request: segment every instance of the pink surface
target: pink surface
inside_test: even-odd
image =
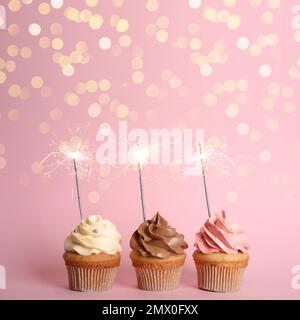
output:
[[[0,246],[0,265],[5,266],[7,273],[7,290],[0,290],[0,299],[117,299],[121,298],[136,299],[225,299],[300,298],[300,291],[292,288],[292,267],[300,263],[299,234],[300,223],[299,206],[300,173],[299,168],[300,144],[299,133],[299,40],[297,9],[293,15],[292,10],[300,2],[295,0],[275,1],[202,1],[200,8],[192,9],[187,1],[100,1],[96,7],[88,7],[85,1],[65,1],[61,9],[48,8],[40,2],[18,1],[0,1],[7,9],[7,30],[0,30],[0,187],[1,201]],[[145,192],[148,214],[153,215],[159,209],[162,215],[185,236],[190,246],[181,286],[177,291],[165,293],[142,292],[136,289],[134,271],[129,262],[129,238],[141,221],[137,174],[133,169],[124,174],[122,168],[113,168],[108,172],[100,171],[97,166],[94,174],[81,182],[85,214],[98,213],[114,222],[123,236],[122,263],[115,286],[111,291],[99,294],[78,293],[67,290],[67,278],[62,258],[64,238],[78,222],[77,204],[72,195],[74,180],[62,167],[48,178],[37,164],[50,150],[51,131],[63,138],[69,138],[69,128],[89,126],[90,141],[96,144],[95,137],[99,124],[106,122],[116,129],[120,118],[128,120],[130,128],[204,128],[206,138],[225,139],[229,148],[228,153],[235,163],[229,176],[224,176],[214,170],[208,172],[209,195],[213,212],[225,209],[247,232],[251,245],[250,254],[251,258],[241,292],[231,294],[213,294],[196,289],[196,274],[191,257],[195,235],[207,217],[201,178],[186,176],[167,167],[148,167],[145,171]],[[86,42],[88,55],[76,52],[81,63],[73,64],[75,71],[71,77],[64,76],[60,65],[53,61],[55,51],[69,56],[79,41]],[[77,23],[67,19],[65,8],[73,6],[80,10],[87,9],[102,16],[104,21],[100,29],[92,30],[86,22]],[[108,79],[112,87],[103,95],[100,90],[81,94],[79,87],[94,91],[89,80],[101,81]],[[115,23],[120,18],[128,20],[129,29],[123,33],[117,32]],[[101,37],[110,37],[113,46],[107,50],[100,49],[98,42]],[[27,27],[34,22],[40,24],[42,31],[38,36],[30,35]],[[249,48],[243,51],[237,47],[237,39],[247,37],[250,42]],[[102,109],[100,116],[88,110],[90,104],[99,101]],[[143,73],[134,74],[134,79],[142,79],[142,83],[134,83],[131,76],[136,69]],[[118,25],[119,31],[127,29],[122,20]],[[67,58],[60,60],[62,66],[71,63]],[[228,22],[216,23],[216,16]],[[67,75],[72,67],[68,66],[64,70]]]

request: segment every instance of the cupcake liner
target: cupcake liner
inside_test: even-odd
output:
[[[201,289],[218,292],[230,292],[239,290],[243,279],[243,275],[245,271],[246,267],[240,268],[224,267],[220,266],[209,265],[203,264],[203,265],[196,263],[197,274],[198,282],[198,287]]]
[[[129,254],[133,265],[135,267],[137,279],[138,288],[143,290],[152,291],[163,291],[172,290],[176,289],[179,285],[181,274],[185,260],[186,254],[177,255],[164,259],[157,258],[153,257],[145,257],[141,256],[138,252],[133,251]]]
[[[112,287],[117,271],[118,267],[90,268],[82,267],[71,265],[66,265],[67,269],[69,282],[69,287],[71,290],[82,291],[104,291],[109,289]]]
[[[82,256],[78,254],[71,252],[65,252],[63,256],[66,266],[68,275],[69,283],[69,287],[71,290],[84,291],[102,291],[107,290],[111,288],[114,282],[118,267],[120,263],[120,254],[109,255],[104,253],[91,255],[87,256]]]
[[[135,267],[137,278],[138,287],[143,290],[154,291],[163,291],[172,290],[176,289],[179,285],[181,274],[183,266],[180,267],[164,269],[155,269],[139,267]]]
[[[248,264],[249,259],[249,255],[246,253],[229,254],[223,253],[218,253],[204,254],[196,250],[193,254],[193,257],[195,264],[197,272],[198,285],[199,289],[218,292],[230,292],[239,290],[243,279],[243,275]]]

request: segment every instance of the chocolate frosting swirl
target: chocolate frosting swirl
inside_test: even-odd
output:
[[[141,224],[131,237],[130,242],[130,247],[135,251],[139,252],[143,256],[155,257],[164,259],[169,257],[173,255],[183,254],[188,245],[184,240],[184,236],[176,232],[175,228],[172,228],[164,218],[158,212],[151,220],[147,220]]]

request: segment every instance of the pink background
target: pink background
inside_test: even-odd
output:
[[[0,184],[1,206],[0,241],[0,263],[7,269],[7,290],[0,290],[0,299],[86,299],[144,299],[185,299],[300,298],[300,291],[292,290],[292,266],[300,263],[299,234],[300,221],[299,208],[299,164],[300,150],[299,127],[299,84],[300,72],[299,53],[300,37],[297,24],[292,24],[292,8],[300,2],[295,0],[275,1],[259,0],[215,1],[203,0],[199,8],[191,8],[189,1],[103,0],[93,7],[92,2],[65,0],[62,9],[49,8],[40,1],[0,1],[7,9],[7,30],[0,30]],[[97,146],[95,138],[99,124],[108,123],[115,129],[121,119],[128,120],[130,128],[204,128],[206,139],[226,140],[229,155],[235,163],[228,177],[217,170],[208,170],[208,180],[211,205],[214,212],[224,208],[245,228],[251,243],[251,260],[240,292],[231,294],[217,294],[201,291],[196,288],[196,275],[192,259],[194,235],[207,217],[201,177],[187,177],[169,167],[148,167],[145,171],[145,192],[148,216],[153,215],[158,210],[175,227],[184,234],[190,246],[180,288],[174,292],[160,293],[143,292],[136,289],[135,274],[128,257],[130,236],[141,221],[137,174],[133,169],[124,174],[123,168],[100,169],[96,164],[92,177],[81,181],[85,214],[98,213],[114,222],[123,236],[122,262],[114,288],[108,292],[95,294],[71,292],[67,288],[67,276],[62,258],[64,238],[78,222],[77,204],[73,196],[74,180],[63,167],[47,178],[38,162],[53,149],[49,146],[52,131],[64,139],[70,138],[69,129],[89,126],[88,133],[91,142]],[[80,11],[86,9],[103,17],[103,24],[100,29],[92,30],[87,22],[74,22],[67,18],[70,5]],[[91,79],[98,82],[106,78],[112,86],[105,94],[98,88],[96,92],[81,93],[80,89],[93,91]],[[100,49],[98,42],[101,37],[111,38],[111,47],[107,50]],[[38,23],[42,30],[36,37],[29,33],[28,25]],[[89,104],[99,101],[101,110],[100,116],[89,111]],[[74,48],[79,41],[85,41],[87,48],[86,52],[79,52]],[[245,50],[240,49],[240,37],[246,37]],[[76,68],[73,75],[65,76],[72,68]],[[68,57],[74,49],[73,60]],[[60,64],[53,61],[59,57]]]

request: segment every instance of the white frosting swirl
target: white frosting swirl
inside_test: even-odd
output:
[[[75,252],[81,255],[87,256],[87,255],[103,253],[110,254],[115,254],[121,252],[121,244],[120,246],[121,237],[114,224],[108,220],[102,219],[101,215],[89,215],[87,218],[82,220],[80,224],[76,227],[66,239],[64,245],[65,250],[68,251]]]

